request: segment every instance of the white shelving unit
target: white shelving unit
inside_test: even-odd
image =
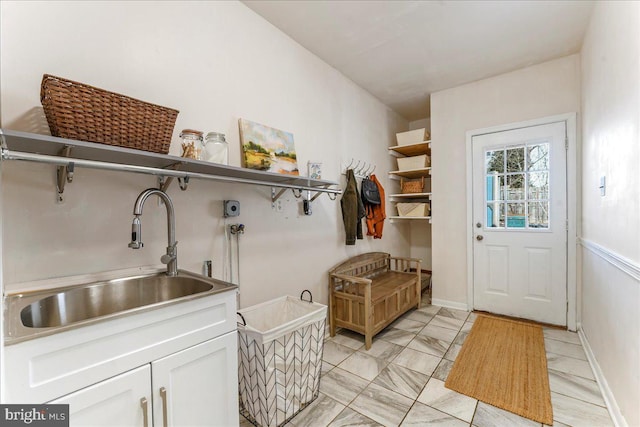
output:
[[[403,157],[416,156],[425,154],[430,156],[431,152],[430,145],[432,141],[424,141],[419,143],[389,147],[389,154],[395,157]],[[406,179],[418,179],[423,178],[430,181],[431,167],[424,168],[405,170],[401,171],[397,170],[389,172],[390,178],[395,180]],[[396,209],[395,204],[401,201],[406,201],[430,203],[431,197],[431,192],[423,192],[419,193],[403,193],[389,194],[389,198],[394,210]],[[403,216],[395,215],[387,217],[391,220],[396,220],[425,221],[431,222],[431,216]]]

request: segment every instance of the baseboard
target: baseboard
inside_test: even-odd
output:
[[[466,311],[470,311],[468,310],[468,306],[466,303],[462,303],[458,302],[439,299],[432,298],[432,305],[448,308]]]
[[[592,350],[580,323],[578,323],[578,334],[588,361],[591,367],[606,405],[613,422],[616,427],[628,427],[628,425],[618,406],[614,396],[594,355]]]

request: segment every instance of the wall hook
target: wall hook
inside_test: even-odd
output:
[[[354,160],[353,158],[352,158],[350,163],[349,164],[346,168],[347,171],[353,164]]]
[[[189,176],[186,176],[183,178],[178,177],[178,181],[179,187],[182,191],[186,191],[188,187],[189,180]]]
[[[366,162],[363,162],[362,168],[361,166],[356,172],[355,171],[356,175],[364,176],[367,174],[362,172],[365,170],[365,167],[369,168]]]

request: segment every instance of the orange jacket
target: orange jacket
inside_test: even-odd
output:
[[[370,179],[377,185],[380,195],[381,203],[378,205],[365,204],[366,212],[367,235],[372,236],[376,239],[382,238],[383,227],[386,216],[385,207],[385,194],[382,186],[374,175],[370,175]]]

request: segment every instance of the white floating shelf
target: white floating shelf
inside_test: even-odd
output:
[[[400,177],[409,179],[413,179],[425,177],[426,178],[430,178],[431,167],[427,167],[425,168],[413,169],[401,171],[390,171],[389,174],[396,177]]]
[[[401,145],[390,147],[387,149],[394,154],[398,154],[404,156],[413,156],[417,155],[426,154],[431,155],[430,147],[431,141],[429,140],[413,144]]]
[[[407,193],[393,194],[389,194],[390,199],[391,198],[413,199],[417,199],[426,198],[431,199],[431,194],[433,193],[428,192],[426,193]]]
[[[387,218],[391,220],[428,220],[429,223],[431,223],[431,218],[430,216],[426,217],[421,217],[401,216],[391,216]]]

